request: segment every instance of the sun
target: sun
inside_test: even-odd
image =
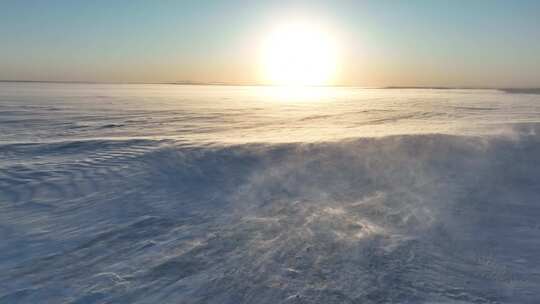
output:
[[[336,40],[331,33],[316,25],[304,23],[291,23],[276,27],[267,37],[263,43],[262,48],[262,70],[265,83],[274,85],[297,86],[309,86],[330,85],[335,79],[338,66],[338,49]]]

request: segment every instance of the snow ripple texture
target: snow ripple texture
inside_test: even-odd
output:
[[[321,131],[317,139],[312,133],[323,119],[335,131],[344,126],[333,126],[333,115],[354,115],[334,112],[328,117],[313,117],[313,105],[309,105],[302,123],[297,112],[291,120],[294,142],[278,141],[283,130],[266,131],[258,142],[251,139],[255,132],[246,125],[270,128],[271,119],[263,117],[255,121],[256,114],[204,103],[207,90],[221,96],[252,96],[232,88],[161,88],[140,86],[116,86],[41,84],[2,84],[0,118],[0,234],[0,303],[537,303],[540,293],[540,125],[535,119],[538,96],[488,92],[436,92],[421,90],[410,92],[383,90],[382,94],[396,118],[396,102],[405,95],[421,104],[444,98],[468,110],[437,115],[422,109],[405,128],[407,134],[395,134],[396,125],[404,123],[391,119],[374,124],[389,131],[381,136],[361,136],[369,122],[347,131],[346,137],[329,140],[330,132]],[[170,91],[179,96],[200,100],[206,110],[175,109],[176,116],[162,112],[164,106],[174,108]],[[152,103],[153,97],[167,99],[167,103],[150,111],[142,100]],[[492,95],[498,105],[470,106],[471,100],[488,100]],[[439,117],[462,116],[460,128]],[[499,119],[506,102],[516,105],[513,112]],[[425,128],[412,132],[423,114]],[[136,106],[129,93],[139,89]],[[234,127],[234,122],[213,121],[227,118],[247,128]],[[140,128],[136,123],[144,120],[148,128]],[[366,122],[364,111],[356,120]],[[298,113],[306,105],[294,105]]]

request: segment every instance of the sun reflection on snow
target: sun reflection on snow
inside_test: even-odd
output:
[[[339,88],[322,86],[265,86],[260,88],[259,94],[266,100],[277,102],[293,103],[316,102],[328,102],[343,94]]]

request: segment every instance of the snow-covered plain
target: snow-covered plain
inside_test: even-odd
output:
[[[310,90],[251,87],[208,86],[0,83],[0,303],[529,303],[539,303],[540,292],[540,95],[507,93],[494,90],[451,90],[316,88]]]

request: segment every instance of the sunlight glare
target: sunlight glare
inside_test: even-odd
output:
[[[292,23],[279,26],[274,29],[264,42],[262,52],[262,65],[265,82],[273,85],[296,86],[309,86],[330,85],[335,79],[338,64],[337,61],[337,43],[331,33],[314,24],[302,23]]]

